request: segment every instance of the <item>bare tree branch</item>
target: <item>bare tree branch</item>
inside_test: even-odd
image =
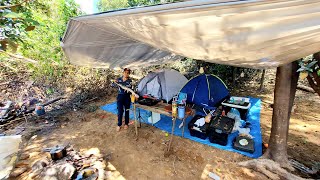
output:
[[[31,59],[18,55],[13,54],[2,50],[0,50],[1,53],[4,53],[11,57],[15,58],[16,59],[23,60],[21,61],[25,61],[35,64],[39,63],[38,62],[38,61]]]
[[[320,96],[320,86],[318,87],[313,80],[309,74],[307,77],[307,79],[310,85],[319,96]]]

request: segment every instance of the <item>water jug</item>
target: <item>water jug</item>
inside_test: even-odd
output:
[[[183,119],[185,115],[185,106],[181,105],[180,105],[178,107],[178,117],[179,119]]]

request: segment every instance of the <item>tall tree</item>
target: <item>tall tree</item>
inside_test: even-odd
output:
[[[276,81],[274,93],[274,104],[272,120],[271,135],[270,133],[269,147],[266,152],[261,159],[256,160],[252,160],[245,162],[241,162],[240,165],[252,168],[257,170],[263,173],[272,179],[280,179],[280,177],[284,179],[301,179],[293,174],[287,172],[284,168],[292,170],[292,168],[288,161],[287,148],[287,144],[289,128],[289,123],[291,111],[293,104],[299,75],[297,62],[293,62],[288,64],[281,66],[277,68]]]
[[[5,50],[9,47],[15,52],[18,46],[18,43],[22,43],[27,31],[31,31],[35,29],[35,26],[39,25],[38,21],[33,20],[33,16],[30,7],[31,2],[27,0],[22,1],[16,0],[4,0],[0,2],[0,49]]]
[[[182,0],[99,0],[97,4],[98,9],[100,12],[112,10],[118,9],[131,7],[142,6],[158,4],[172,2],[184,1]]]
[[[67,23],[71,17],[74,17],[82,14],[79,7],[74,0],[58,0],[54,1],[50,0],[24,1],[20,0],[10,1],[12,0],[7,0],[0,3],[0,15],[1,13],[0,22],[1,23],[0,30],[0,43],[2,49],[17,49],[17,51],[25,57],[37,60],[38,64],[30,64],[30,70],[32,70],[34,76],[40,77],[47,76],[47,79],[62,75],[61,69],[62,70],[66,61],[63,61],[65,57],[60,46],[60,39],[63,35],[65,31]]]
[[[112,10],[116,9],[125,8],[129,7],[128,0],[99,0],[97,4],[98,9],[100,12]]]

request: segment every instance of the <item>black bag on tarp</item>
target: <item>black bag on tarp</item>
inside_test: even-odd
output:
[[[139,99],[137,102],[140,104],[148,106],[153,106],[157,104],[157,103],[161,101],[149,98],[142,98],[144,99]]]

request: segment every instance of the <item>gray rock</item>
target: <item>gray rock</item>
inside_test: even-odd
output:
[[[29,158],[31,156],[28,154],[21,154],[20,158],[18,159],[23,160],[25,160]]]
[[[59,168],[58,173],[58,178],[62,180],[67,179],[71,179],[71,178],[75,172],[76,170],[76,168],[72,165],[68,163],[67,163],[65,164],[64,164],[58,167]]]
[[[17,177],[26,171],[27,171],[27,168],[26,167],[22,167],[20,168],[16,168],[11,172],[10,177]]]
[[[71,179],[76,170],[74,166],[68,163],[65,163],[61,164],[57,164],[42,171],[42,172],[40,175],[40,179],[51,180],[64,180]]]
[[[46,167],[49,165],[49,161],[46,159],[42,159],[37,161],[32,165],[32,171],[36,173],[39,172],[40,172]]]

